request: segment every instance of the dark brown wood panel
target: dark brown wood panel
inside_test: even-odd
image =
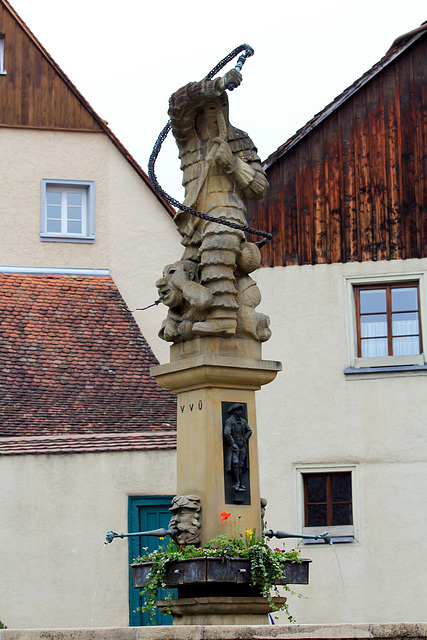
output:
[[[340,168],[342,164],[340,142],[340,127],[338,122],[338,135],[333,131],[329,131],[329,121],[324,126],[324,140],[325,146],[328,150],[327,155],[327,161],[325,164],[325,183],[327,187],[326,216],[329,223],[327,224],[328,238],[328,263],[337,262],[342,261],[342,242],[343,220],[342,215],[343,209],[341,200],[342,186],[341,173]]]
[[[298,243],[299,231],[298,218],[297,195],[295,184],[292,180],[284,180],[284,214],[287,218],[286,225],[281,229],[281,233],[285,247],[286,260],[291,264],[298,264]],[[295,154],[292,154],[291,163],[291,171],[295,171],[295,163],[296,161]]]
[[[402,212],[403,258],[414,257],[420,257],[417,246],[417,232],[415,186],[415,171],[416,161],[414,157],[414,147],[416,127],[414,109],[414,86],[412,66],[412,60],[410,56],[404,56],[400,62],[398,69],[398,79],[400,107],[400,119],[402,123],[401,154],[402,169],[401,174],[402,191],[401,196]]]
[[[312,257],[313,262],[320,263],[325,263],[328,261],[327,256],[328,227],[327,214],[327,199],[325,193],[325,163],[324,142],[322,134],[323,132],[323,125],[320,126],[319,136],[311,138],[310,152],[312,168],[312,195],[313,201],[312,206],[313,218]]]
[[[10,126],[89,131],[102,131],[101,126],[78,92],[37,41],[9,10],[6,5],[0,4],[0,32],[5,38],[5,66],[8,74],[0,76],[0,126]]]
[[[427,83],[425,79],[427,62],[427,39],[424,39],[421,44],[421,50],[420,55],[413,57],[414,85],[414,93],[415,103],[419,108],[416,114],[416,126],[417,124],[415,144],[416,148],[415,156],[417,159],[417,172],[416,201],[420,211],[420,250],[421,256],[427,255],[427,173],[426,169],[427,163]]]
[[[424,34],[382,68],[344,101],[331,110],[323,122],[310,129],[273,162],[267,171],[270,189],[264,203],[248,202],[248,222],[256,219],[258,229],[272,229],[274,236],[271,247],[263,251],[263,265],[268,266],[333,262],[385,260],[427,257],[427,34]]]
[[[299,147],[299,162],[298,173],[300,177],[300,181],[297,185],[297,192],[299,197],[300,223],[300,264],[311,264],[313,261],[313,207],[312,186],[313,182],[312,171],[312,163],[310,157],[310,150],[306,139]]]

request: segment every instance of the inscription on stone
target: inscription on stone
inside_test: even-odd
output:
[[[180,405],[180,410],[182,414],[186,410],[190,412],[197,411],[201,411],[203,408],[203,404],[201,400],[200,400],[196,403],[191,403]]]

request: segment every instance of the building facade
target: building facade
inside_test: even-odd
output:
[[[427,24],[397,39],[382,60],[317,115],[264,162],[271,188],[262,203],[248,202],[250,226],[273,231],[273,241],[263,249],[264,267],[256,276],[263,295],[262,310],[271,315],[273,336],[264,346],[264,357],[282,360],[285,369],[258,397],[262,492],[268,500],[267,519],[269,528],[312,534],[330,530],[334,546],[290,540],[286,546],[298,544],[304,556],[312,559],[310,585],[300,591],[309,599],[292,601],[296,618],[303,623],[382,621],[418,621],[424,618],[427,583],[421,560],[427,551],[422,532],[427,524],[423,506],[423,487],[427,478],[427,450],[424,432],[424,402],[427,370],[425,357],[427,248],[426,241],[427,174],[425,161],[427,148]]]
[[[155,283],[164,265],[179,258],[179,237],[170,211],[152,190],[145,174],[5,0],[0,0],[0,153],[7,161],[0,177],[0,212],[3,234],[0,250],[2,392],[0,436],[0,567],[0,619],[11,628],[121,626],[144,622],[135,612],[139,602],[129,584],[127,564],[142,543],[135,538],[104,545],[107,528],[119,532],[164,526],[169,498],[175,494],[174,401],[170,395],[149,385],[148,370],[157,360],[168,361],[168,346],[156,336],[165,312],[159,307],[128,313],[151,304],[157,297]],[[330,530],[335,545],[304,543],[296,537],[285,544],[312,559],[310,585],[298,589],[307,599],[290,596],[290,610],[299,623],[422,621],[426,596],[423,488],[427,475],[424,418],[425,362],[423,340],[427,334],[426,173],[426,26],[398,39],[383,59],[265,161],[271,191],[263,203],[247,203],[250,226],[274,230],[274,241],[262,249],[264,264],[255,276],[264,297],[260,309],[271,316],[273,336],[263,347],[263,358],[283,361],[284,371],[258,394],[257,406],[262,494],[268,501],[266,517],[269,528],[307,534]]]
[[[0,3],[0,214],[3,235],[0,250],[1,331],[0,450],[0,568],[0,620],[10,628],[90,626],[126,626],[133,618],[128,574],[129,554],[127,541],[117,541],[105,550],[97,573],[98,562],[108,528],[126,533],[132,508],[144,515],[149,507],[140,503],[144,498],[156,515],[165,510],[163,496],[175,495],[176,402],[174,396],[159,388],[149,376],[149,367],[168,357],[168,346],[156,337],[164,312],[156,306],[146,311],[133,311],[150,305],[159,297],[155,285],[165,263],[178,259],[179,237],[169,207],[155,195],[146,175],[6,1]],[[95,583],[98,592],[93,610]]]

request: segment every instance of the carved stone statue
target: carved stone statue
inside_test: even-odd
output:
[[[200,517],[201,505],[199,496],[195,495],[185,495],[181,496],[175,496],[172,501],[172,505],[170,509],[173,515],[169,523],[169,529],[174,529],[178,532],[173,537],[176,542],[181,545],[186,544],[198,545],[200,542]]]
[[[226,449],[225,454],[225,471],[232,474],[234,482],[233,489],[238,492],[243,492],[247,489],[242,483],[242,475],[249,467],[249,455],[248,440],[253,433],[247,422],[243,417],[244,408],[242,404],[236,403],[231,406],[227,412],[230,416],[225,423],[223,434]]]
[[[176,343],[195,338],[198,334],[194,330],[194,324],[206,320],[213,297],[209,288],[198,283],[198,264],[189,260],[182,260],[165,267],[162,277],[155,283],[160,295],[164,296],[163,303],[169,307],[167,318],[163,321],[159,334],[162,339]],[[255,244],[245,243],[239,257],[239,268],[236,273],[237,301],[238,305],[237,322],[237,335],[248,336],[260,341],[268,340],[271,335],[268,316],[254,311],[262,297],[254,280],[240,270],[240,265],[248,252],[256,256],[259,251]]]
[[[184,253],[180,262],[167,266],[162,277],[157,283],[160,293],[168,291],[163,301],[171,309],[159,335],[167,341],[177,342],[201,336],[223,336],[246,335],[260,341],[270,338],[269,317],[254,311],[261,299],[256,283],[247,275],[260,266],[260,255],[256,244],[246,242],[243,231],[199,218],[180,210],[175,217],[175,221],[183,236]],[[261,199],[266,195],[268,184],[254,145],[248,135],[232,126],[229,121],[226,88],[232,84],[237,87],[243,78],[234,68],[223,77],[188,84],[171,95],[169,113],[173,133],[179,149],[185,194],[184,205],[213,217],[246,226],[245,208],[242,198]],[[172,296],[172,285],[182,293]],[[194,270],[188,263],[194,263]]]

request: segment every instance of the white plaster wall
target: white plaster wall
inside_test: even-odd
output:
[[[267,515],[268,527],[293,532],[302,531],[297,517],[296,466],[306,464],[353,464],[357,466],[356,516],[359,533],[358,541],[353,544],[301,546],[303,556],[312,558],[310,585],[295,589],[309,599],[290,597],[291,611],[300,623],[396,621],[418,621],[426,618],[427,578],[425,571],[427,512],[424,506],[427,477],[427,440],[425,434],[425,405],[427,377],[423,376],[363,380],[345,377],[342,370],[349,365],[345,310],[345,277],[413,273],[427,270],[427,259],[388,262],[286,267],[260,270],[255,276],[263,295],[260,309],[271,316],[273,336],[263,347],[263,358],[283,361],[284,369],[273,382],[257,394],[257,415],[260,448],[261,494],[268,499]],[[293,539],[286,541],[286,548],[291,549],[299,541]]]
[[[427,475],[425,425],[426,376],[362,380],[344,377],[343,370],[349,364],[345,312],[345,277],[411,273],[427,269],[427,260],[375,262],[262,269],[255,274],[264,298],[259,309],[272,317],[273,338],[264,345],[264,358],[283,361],[284,371],[257,395],[262,495],[268,499],[267,521],[272,529],[299,530],[296,505],[295,467],[299,464],[357,464],[357,517],[360,534],[356,543],[336,546],[304,546],[303,555],[313,558],[310,585],[299,589],[308,599],[291,598],[291,609],[299,623],[409,621],[424,620],[427,585],[424,567],[427,521],[423,498]],[[11,160],[3,164],[0,179],[0,216],[2,227],[0,265],[43,267],[109,268],[129,308],[144,307],[158,297],[154,284],[164,265],[180,257],[179,235],[170,217],[115,147],[103,134],[84,134],[1,129],[0,156]],[[175,493],[175,452],[130,453],[7,457],[0,459],[1,576],[0,618],[10,626],[89,626],[98,558],[107,529],[127,529],[127,496]],[[95,244],[40,242],[40,183],[42,178],[96,180]],[[94,624],[103,626],[128,624],[127,542],[115,540],[102,555]],[[164,306],[133,314],[160,361],[168,361],[169,346],[157,338],[157,330],[166,311]],[[58,570],[58,561],[66,565],[66,572]],[[160,479],[166,469],[170,481]]]
[[[0,459],[0,512],[1,516],[0,539],[0,619],[10,628],[90,627],[98,561],[107,530],[127,532],[128,495],[175,495],[176,476],[175,451],[146,451],[86,454],[5,456]],[[99,566],[98,586],[94,614],[94,626],[127,626],[129,622],[128,539],[118,539],[105,546]]]
[[[0,180],[0,216],[3,240],[0,245],[0,266],[91,268],[109,269],[129,308],[145,307],[159,297],[154,283],[160,276],[165,265],[180,258],[180,237],[171,217],[131,166],[104,134],[92,134],[11,129],[2,128],[0,139],[0,153],[3,160],[9,158],[9,162],[3,162]],[[40,235],[41,178],[95,180],[95,242],[91,244],[52,242],[41,242]],[[168,361],[169,347],[156,336],[162,320],[166,314],[166,308],[159,306],[143,312],[137,311],[134,315],[157,357],[162,361]]]

